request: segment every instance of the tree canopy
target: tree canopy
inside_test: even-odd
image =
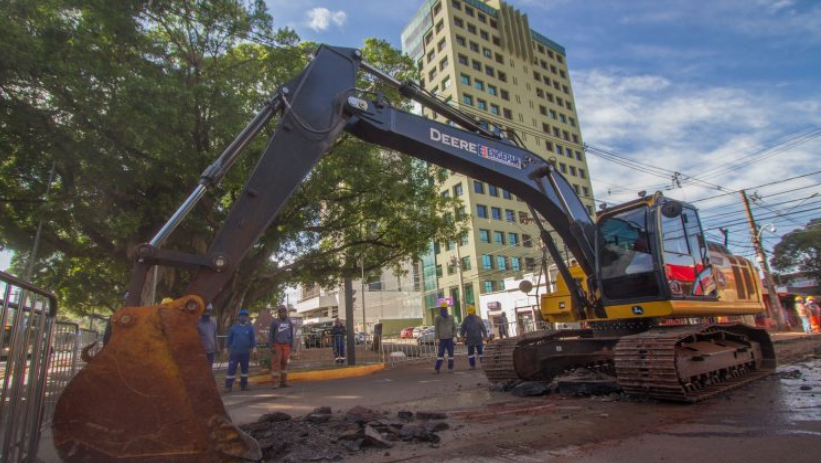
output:
[[[0,157],[0,244],[16,251],[15,269],[24,267],[37,225],[45,221],[35,281],[57,292],[63,306],[83,315],[93,310],[118,308],[127,285],[135,246],[151,238],[193,188],[201,174],[281,84],[303,69],[314,44],[300,42],[293,30],[275,30],[262,1],[214,0],[209,2],[128,0],[113,2],[94,0],[10,0],[0,3]],[[443,212],[456,208],[456,201],[437,195],[424,165],[346,135],[340,138],[300,187],[241,265],[235,277],[215,301],[216,310],[243,305],[253,307],[276,301],[287,284],[330,283],[344,274],[356,274],[356,260],[362,257],[370,269],[425,253],[432,239],[448,239],[461,232],[458,217]],[[268,139],[260,136],[217,189],[210,191],[165,246],[188,252],[204,252]],[[413,64],[385,41],[370,39],[363,46],[364,59],[401,78],[415,78]],[[181,296],[189,276],[169,269],[159,274],[158,296]],[[52,161],[57,174],[47,201],[43,198]],[[391,102],[406,104],[398,94],[390,94]],[[372,82],[362,81],[360,86],[375,90]],[[270,137],[276,124],[265,129]]]
[[[821,219],[812,219],[803,229],[795,230],[784,235],[781,240],[774,248],[771,264],[777,271],[782,272],[798,271],[805,272],[817,281],[821,283]]]

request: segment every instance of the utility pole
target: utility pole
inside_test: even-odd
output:
[[[346,276],[343,280],[344,303],[347,337],[346,341],[347,359],[348,365],[356,365],[356,359],[355,338],[356,334],[354,328],[354,312],[353,308],[354,302],[352,280],[350,276]]]
[[[463,320],[466,315],[466,306],[464,286],[461,262],[460,248],[461,240],[461,236],[456,243],[456,255],[452,259],[451,263],[455,265],[457,272],[459,287],[459,297],[460,317],[460,321]]]
[[[762,246],[760,240],[760,234],[750,207],[750,203],[745,190],[741,190],[740,193],[746,211],[757,259],[764,276],[765,284],[767,288],[770,301],[771,311],[775,312],[775,318],[778,330],[781,331],[785,330],[785,325],[781,305],[776,291],[776,287]]]
[[[365,304],[365,282],[364,259],[364,255],[361,255],[360,258],[361,280],[361,287],[360,289],[361,293],[360,295],[362,307],[362,318],[363,324],[362,331],[367,333],[367,328]]]

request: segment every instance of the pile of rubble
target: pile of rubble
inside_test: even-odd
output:
[[[579,368],[564,375],[557,377],[550,383],[534,381],[509,381],[496,384],[490,387],[492,391],[509,392],[518,397],[540,396],[552,393],[561,393],[582,396],[618,395],[621,391],[616,378],[604,372],[583,368]]]
[[[383,452],[397,444],[416,443],[438,444],[441,439],[437,433],[450,429],[446,413],[400,411],[395,419],[390,418],[387,412],[380,412],[358,406],[343,413],[334,414],[330,407],[320,407],[304,417],[292,418],[288,413],[276,412],[264,415],[256,422],[240,427],[258,441],[263,452],[263,463],[276,462],[291,463],[307,461],[337,461],[357,452],[373,449]]]

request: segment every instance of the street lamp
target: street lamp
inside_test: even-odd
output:
[[[771,233],[775,233],[777,232],[777,228],[772,223],[768,223],[761,227],[758,232],[756,236],[756,239],[760,241],[761,237],[761,235],[765,230],[769,229],[770,234]]]

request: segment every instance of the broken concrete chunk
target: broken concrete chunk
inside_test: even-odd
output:
[[[363,445],[366,445],[379,448],[390,448],[394,445],[382,436],[377,430],[370,426],[364,426],[364,440]]]
[[[447,418],[447,414],[443,412],[420,411],[416,413],[416,418],[420,420],[439,420]]]
[[[327,406],[322,406],[314,409],[313,413],[324,414],[332,414],[332,410],[331,407]]]
[[[356,406],[347,411],[345,420],[351,423],[366,423],[372,421],[378,420],[381,418],[381,414],[370,409],[360,406]]]
[[[523,397],[540,396],[548,393],[548,388],[544,384],[537,382],[522,382],[515,386],[512,390],[512,394],[518,397]]]
[[[314,412],[306,416],[306,421],[317,424],[327,423],[332,417],[332,414],[318,413]]]
[[[269,422],[267,423],[276,422],[280,422],[289,421],[293,418],[289,414],[282,412],[274,412],[262,415],[257,422]]]
[[[397,414],[399,419],[406,420],[413,420],[414,416],[414,413],[409,411],[399,411]]]

